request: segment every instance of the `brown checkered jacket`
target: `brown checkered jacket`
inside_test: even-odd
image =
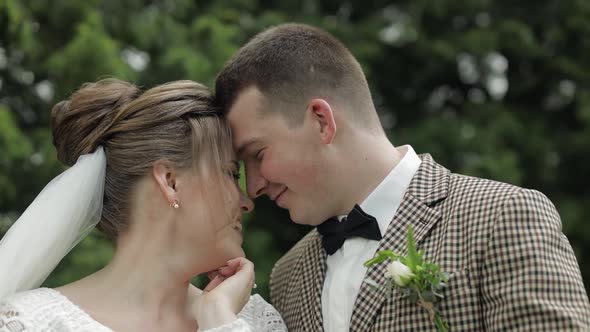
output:
[[[590,307],[577,262],[569,242],[561,231],[560,217],[551,202],[541,193],[498,182],[455,174],[434,162],[430,155],[421,155],[422,163],[414,177],[395,216],[379,245],[379,250],[390,249],[405,255],[405,236],[409,225],[413,226],[418,247],[425,250],[426,258],[440,265],[443,271],[451,273],[440,307],[443,316],[450,326],[450,331],[590,331]],[[322,331],[321,296],[326,268],[326,254],[321,245],[321,236],[314,229],[277,262],[272,272],[270,287],[272,303],[282,315],[290,331]],[[395,293],[389,301],[384,291],[376,291],[363,282],[356,300],[350,324],[350,331],[431,331],[436,330],[424,310]],[[371,267],[365,276],[383,284],[386,263]]]

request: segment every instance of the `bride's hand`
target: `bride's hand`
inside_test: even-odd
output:
[[[232,264],[228,264],[219,268],[215,270],[213,270],[207,273],[207,275],[210,281],[212,281],[218,277],[218,276],[222,277],[222,278],[218,280],[222,280],[231,276],[235,274],[237,269],[238,264],[237,263],[232,261]]]
[[[203,291],[203,293],[195,299],[194,309],[199,327],[199,329],[207,329],[217,327],[231,322],[237,318],[237,315],[242,309],[249,299],[254,282],[254,264],[245,258],[236,258],[228,261],[226,271],[236,271],[232,274],[226,273],[220,273],[215,276]]]

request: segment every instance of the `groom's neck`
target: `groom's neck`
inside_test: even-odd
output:
[[[401,152],[392,145],[385,135],[378,135],[358,133],[347,142],[342,142],[341,158],[334,167],[342,167],[342,172],[338,172],[340,177],[335,185],[342,192],[341,207],[342,212],[350,211],[355,204],[359,204],[366,199],[371,192],[375,189],[399,162],[403,156]]]

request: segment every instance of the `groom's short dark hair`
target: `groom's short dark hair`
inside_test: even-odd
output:
[[[368,119],[377,119],[366,79],[360,65],[348,49],[338,40],[326,31],[308,25],[291,23],[268,28],[254,37],[237,52],[225,65],[216,80],[215,97],[218,105],[224,112],[228,112],[241,92],[252,86],[258,88],[269,101],[281,105],[290,104],[294,105],[313,97],[325,98],[331,103],[345,105],[356,113],[374,113],[372,114],[358,114],[355,120],[368,123]],[[303,119],[303,112],[297,112],[295,107],[268,107],[279,112],[285,112],[287,117],[296,121]]]

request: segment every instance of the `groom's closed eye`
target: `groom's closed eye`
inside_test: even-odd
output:
[[[255,150],[256,146],[254,145],[258,145],[259,142],[257,138],[253,138],[247,140],[243,143],[237,145],[236,150],[236,154],[238,158],[243,160],[243,159],[249,155],[249,151],[251,151]]]

